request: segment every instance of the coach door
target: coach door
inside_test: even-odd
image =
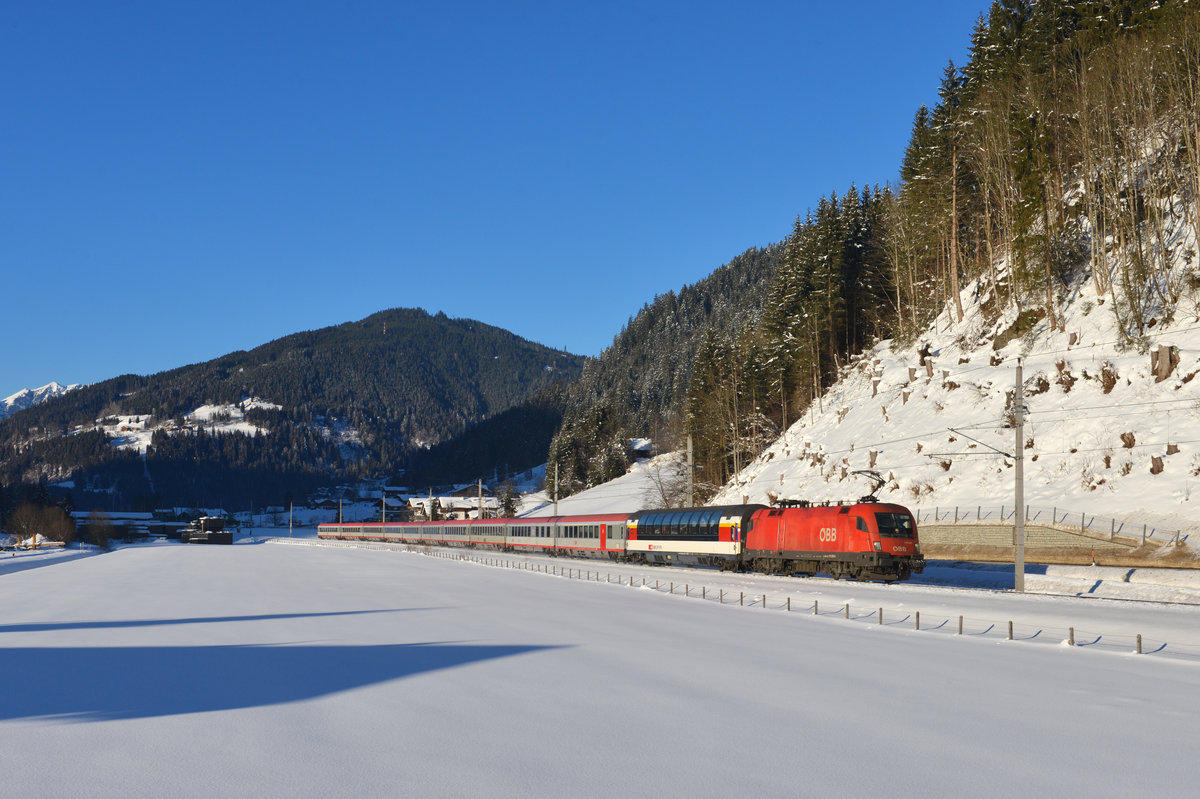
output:
[[[624,550],[624,542],[623,542],[625,527],[623,523],[617,523],[609,522],[604,524],[606,530],[605,543],[605,549],[609,551],[615,551],[620,552]]]

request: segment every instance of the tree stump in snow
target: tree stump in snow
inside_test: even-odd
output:
[[[1169,377],[1180,361],[1179,351],[1176,346],[1163,344],[1151,352],[1151,363],[1152,371],[1155,375],[1155,382],[1161,382]]]

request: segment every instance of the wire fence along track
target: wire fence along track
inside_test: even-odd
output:
[[[479,565],[523,571],[568,579],[626,587],[733,607],[756,608],[799,616],[810,615],[934,635],[967,637],[1053,645],[1123,654],[1137,654],[1200,663],[1200,643],[1164,641],[1136,634],[1114,634],[1077,627],[1063,627],[962,615],[931,614],[844,602],[798,601],[791,596],[711,587],[700,584],[645,577],[587,565],[559,565],[498,554],[493,556],[434,546],[401,543],[328,541],[312,539],[272,538],[266,542],[299,545],[406,552]]]
[[[1066,531],[1073,531],[1088,537],[1107,537],[1109,541],[1120,537],[1128,539],[1140,539],[1142,544],[1177,545],[1187,541],[1189,536],[1179,531],[1160,531],[1146,524],[1140,526],[1109,518],[1057,508],[1042,508],[1026,505],[1024,519],[1025,523],[1042,524]],[[1015,522],[1017,510],[1014,505],[980,506],[954,506],[914,509],[918,524],[976,524],[983,523],[1006,524]]]

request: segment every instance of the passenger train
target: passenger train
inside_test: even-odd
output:
[[[378,541],[608,559],[621,562],[712,566],[727,570],[810,576],[821,572],[836,578],[893,581],[906,579],[924,569],[913,513],[901,505],[866,501],[839,505],[814,505],[795,501],[775,508],[756,504],[637,511],[632,514],[604,514],[531,518],[323,524],[317,531],[320,539]]]

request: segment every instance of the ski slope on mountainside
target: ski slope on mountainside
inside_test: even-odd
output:
[[[582,515],[616,513],[632,513],[644,508],[665,506],[662,496],[667,484],[678,480],[677,474],[680,467],[680,455],[675,452],[650,459],[637,461],[630,468],[627,474],[557,501],[557,515]],[[546,490],[524,496],[517,515],[524,517],[550,517],[555,515],[556,507],[552,497]]]
[[[260,543],[228,547],[140,546],[8,572],[0,583],[0,660],[14,680],[0,706],[0,741],[5,751],[5,794],[16,796],[432,796],[521,797],[559,793],[575,796],[1035,796],[1183,795],[1194,780],[1192,731],[1200,705],[1200,661],[931,631],[704,600],[641,588],[404,552]],[[1020,603],[1048,606],[1053,614],[1098,613],[1087,625],[1113,628],[1132,621],[1145,605],[994,595],[991,613],[1003,615]],[[1155,614],[1163,628],[1198,630],[1197,607]]]

